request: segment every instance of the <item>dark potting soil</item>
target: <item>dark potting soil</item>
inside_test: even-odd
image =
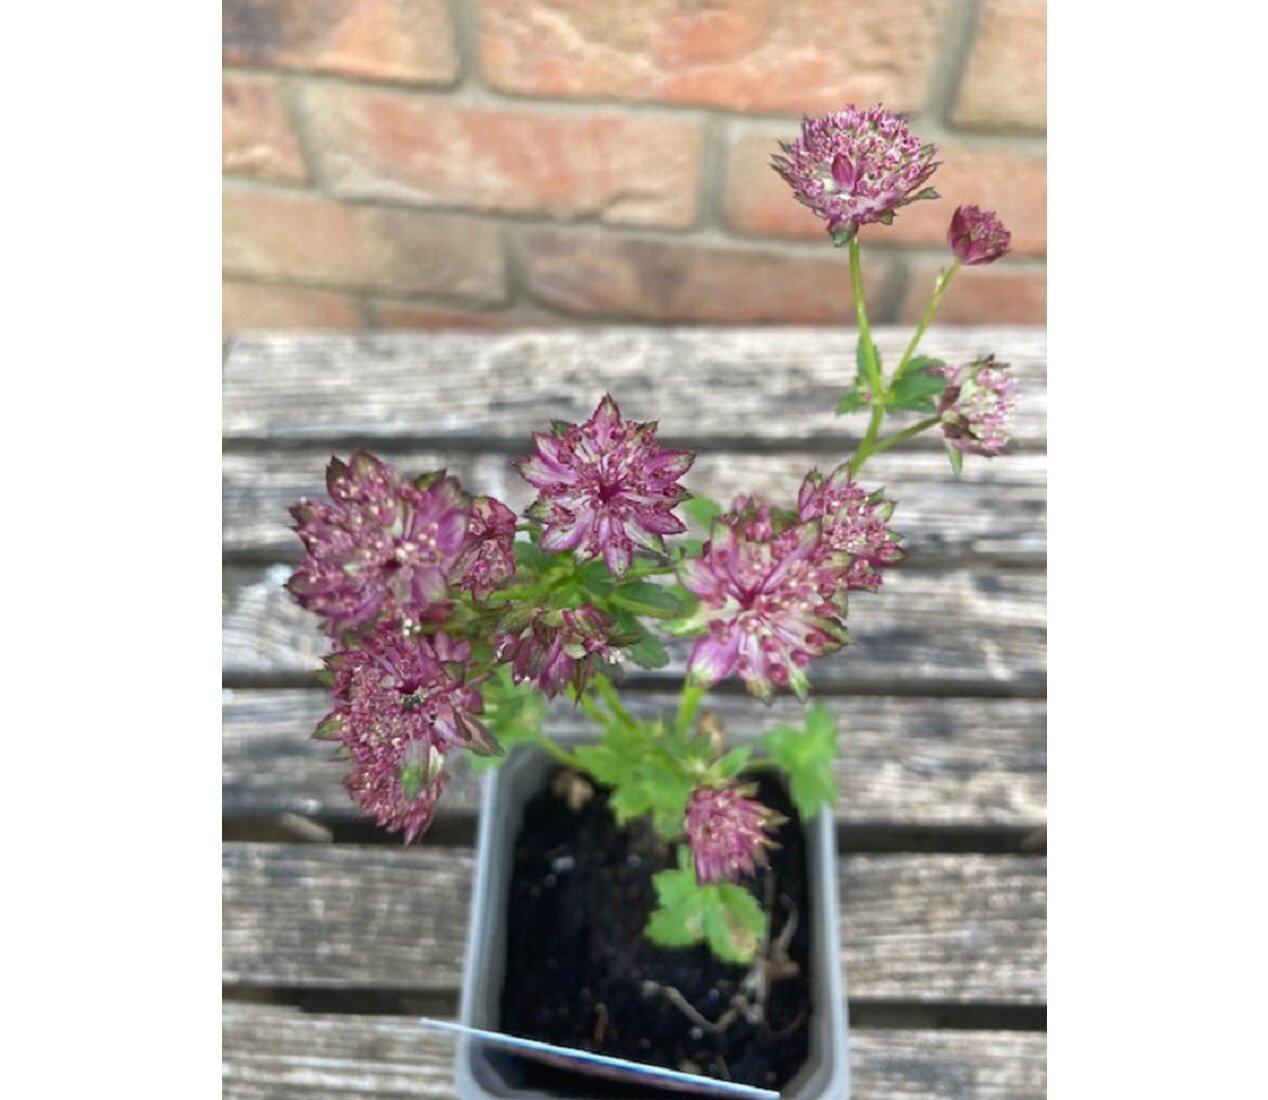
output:
[[[764,1011],[759,1018],[733,1009],[751,968],[721,962],[704,946],[674,950],[655,947],[642,934],[656,900],[650,876],[676,864],[673,848],[660,841],[642,820],[618,829],[600,789],[580,809],[571,809],[551,784],[527,804],[524,823],[516,842],[508,916],[506,981],[502,999],[501,1027],[510,1034],[772,1089],[781,1089],[807,1060],[809,1049],[809,902],[805,837],[785,789],[770,776],[760,777],[758,799],[789,818],[775,837],[781,846],[751,884],[768,915],[771,945],[778,944],[790,921],[794,921],[785,956],[777,953],[769,984],[749,979],[748,989],[766,987]],[[627,1089],[591,1083],[587,1095],[634,1095]]]

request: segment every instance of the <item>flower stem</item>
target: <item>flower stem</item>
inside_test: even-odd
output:
[[[686,679],[684,683],[683,692],[677,714],[676,723],[678,728],[683,732],[688,732],[707,689],[702,685],[690,679]]]
[[[857,235],[850,240],[848,244],[852,293],[863,356],[864,367],[871,387],[875,404],[874,412],[883,405],[884,385],[880,370],[875,347],[872,341],[866,309],[861,269],[860,250]]]
[[[537,745],[548,753],[553,759],[567,767],[580,771],[586,770],[576,756],[563,748],[545,734],[539,734],[534,740]]]
[[[902,377],[918,346],[928,325],[932,322],[942,299],[951,282],[961,265],[961,261],[957,258],[950,267],[940,272],[934,291],[923,315],[896,369],[894,376],[895,381]]]
[[[632,728],[638,725],[637,721],[623,705],[615,687],[606,676],[599,672],[592,678],[595,687],[614,717],[620,722]]]
[[[851,473],[857,473],[867,459],[919,434],[940,423],[940,417],[934,415],[868,446],[862,447],[851,461],[849,469]]]

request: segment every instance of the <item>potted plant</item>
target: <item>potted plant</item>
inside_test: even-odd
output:
[[[808,700],[810,665],[845,645],[849,593],[876,591],[905,554],[890,523],[895,502],[860,479],[869,457],[925,431],[941,431],[955,473],[966,454],[993,456],[1004,448],[1013,384],[1007,368],[988,357],[955,366],[918,354],[921,337],[960,265],[992,262],[1006,251],[1010,237],[993,213],[957,208],[947,235],[953,255],[902,358],[887,373],[869,333],[857,232],[913,201],[932,199],[933,150],[883,107],[809,119],[773,165],[847,253],[859,334],[856,376],[841,400],[840,413],[866,412],[867,427],[854,454],[826,474],[811,469],[785,503],[740,496],[727,508],[687,491],[693,453],[660,445],[654,424],[627,418],[609,394],[582,423],[554,422],[515,466],[538,496],[521,516],[489,496],[473,496],[442,470],[407,479],[364,450],[329,464],[326,501],[302,500],[292,510],[307,554],[288,584],[296,600],[320,616],[333,642],[324,673],[334,704],[315,734],[338,744],[350,796],[381,825],[412,842],[425,832],[458,757],[486,772],[462,1016],[467,1024],[765,1088],[800,1098],[848,1095],[846,1029],[836,912],[833,758],[837,735],[826,709],[808,704],[801,720],[739,745],[702,705],[706,690],[732,677],[760,701],[784,691]],[[468,1043],[460,1048],[457,1075],[463,1097],[581,1095],[548,1071]],[[647,714],[622,691],[620,666],[680,670],[680,700],[669,713]],[[581,738],[553,738],[546,718],[551,700],[570,700],[590,725]],[[892,413],[906,418],[885,434]]]

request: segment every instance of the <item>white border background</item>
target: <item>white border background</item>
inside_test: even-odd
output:
[[[7,17],[4,243],[8,314],[1,421],[6,462],[4,727],[5,974],[11,1095],[46,1096],[119,1088],[136,1097],[218,1096],[219,1002],[219,12],[216,5],[17,6]],[[1158,6],[1052,3],[1050,13],[1051,647],[1051,1076],[1054,1096],[1241,1096],[1259,1093],[1265,926],[1261,806],[1266,796],[1262,550],[1264,385],[1263,38],[1246,5]]]

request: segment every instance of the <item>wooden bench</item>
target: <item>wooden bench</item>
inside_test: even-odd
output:
[[[307,739],[326,697],[311,675],[325,647],[313,621],[279,588],[298,555],[284,507],[299,495],[319,493],[326,458],[364,443],[411,473],[442,466],[518,508],[530,494],[505,463],[551,417],[580,418],[609,389],[630,416],[659,419],[661,438],[701,452],[687,480],[692,489],[723,500],[746,488],[789,500],[809,466],[831,469],[856,441],[862,417],[836,418],[832,408],[854,371],[853,333],[804,329],[617,329],[499,335],[260,337],[228,345],[224,389],[224,1058],[226,1096],[452,1096],[449,1041],[420,1031],[411,1016],[456,1012],[478,802],[473,782],[456,776],[429,838],[408,850],[356,817],[328,748]],[[900,502],[894,519],[912,553],[879,594],[851,601],[852,646],[814,668],[813,682],[842,729],[839,869],[856,1098],[1037,1097],[1045,1095],[1045,338],[1034,329],[940,329],[926,337],[927,352],[962,361],[988,349],[1015,366],[1021,398],[1014,453],[992,461],[969,460],[958,483],[935,440],[919,440],[871,460],[863,480],[892,487]],[[797,704],[782,698],[769,710],[731,689],[708,700],[736,731],[755,731],[790,714]],[[669,670],[627,675],[638,711],[664,709],[685,650],[674,647]],[[881,329],[877,343],[892,362],[904,334]],[[575,727],[579,716],[566,706],[555,707],[555,728]]]

